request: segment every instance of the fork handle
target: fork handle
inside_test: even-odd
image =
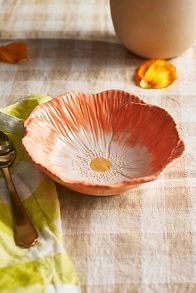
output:
[[[33,225],[26,212],[17,192],[11,177],[10,172],[8,167],[4,167],[6,168],[2,168],[3,175],[4,175],[9,192],[10,192],[12,207],[14,218],[14,233],[15,243],[19,246],[26,248],[28,248],[32,246],[36,243],[38,238],[38,234]]]

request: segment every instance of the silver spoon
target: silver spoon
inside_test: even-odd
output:
[[[14,147],[6,134],[0,131],[0,167],[5,178],[9,192],[10,192],[12,206],[14,218],[14,233],[15,243],[19,246],[26,248],[28,248],[32,246],[36,243],[38,238],[38,234],[29,218],[27,214],[17,193],[16,189],[14,185],[9,171],[9,167],[11,166],[14,161],[16,156],[16,152]]]

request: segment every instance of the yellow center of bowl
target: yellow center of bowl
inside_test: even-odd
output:
[[[91,169],[95,171],[96,172],[104,172],[110,169],[112,166],[111,162],[109,160],[102,157],[97,157],[91,160],[90,165]]]

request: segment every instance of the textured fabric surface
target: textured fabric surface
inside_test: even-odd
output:
[[[109,0],[90,0],[86,1],[74,0],[27,0],[29,1],[21,0],[0,0],[1,9],[0,12],[0,38],[48,38],[73,39],[78,38],[87,40],[102,39],[109,39],[114,41],[115,37],[113,33],[112,21],[109,17]]]
[[[133,78],[136,67],[141,64],[144,60],[130,53],[119,44],[112,29],[108,1],[50,1],[27,1],[32,4],[28,6],[26,1],[1,1],[1,6],[6,10],[7,16],[0,9],[1,17],[4,17],[4,23],[1,33],[2,37],[8,36],[18,38],[35,38],[39,35],[42,39],[28,40],[30,51],[30,62],[17,66],[0,63],[0,103],[1,107],[12,103],[34,92],[42,92],[54,97],[66,91],[75,90],[91,92],[97,92],[107,89],[116,88],[126,90],[139,95],[144,101],[160,106],[169,111],[178,124],[186,145],[186,151],[184,156],[167,168],[160,178],[153,182],[138,186],[123,195],[103,198],[81,195],[57,186],[60,202],[65,248],[78,273],[82,286],[83,292],[103,293],[124,292],[153,292],[168,293],[178,292],[183,293],[196,292],[196,151],[196,46],[192,47],[180,56],[170,61],[177,67],[178,79],[172,86],[161,90],[144,90],[135,86]],[[44,17],[37,14],[38,10]]]
[[[0,277],[0,292],[13,292],[25,290],[29,292],[59,292],[80,292],[75,271],[64,250],[60,214],[59,202],[54,182],[35,168],[27,158],[21,146],[21,137],[23,137],[23,131],[21,122],[32,110],[36,106],[51,99],[49,96],[37,94],[39,95],[33,95],[21,102],[0,110],[0,129],[5,132],[11,139],[15,146],[17,154],[16,160],[10,168],[15,185],[19,195],[38,232],[39,236],[36,245],[28,249],[23,249],[16,246],[14,241],[13,232],[12,213],[9,194],[3,176],[0,174]],[[50,200],[48,199],[48,192],[50,193]]]

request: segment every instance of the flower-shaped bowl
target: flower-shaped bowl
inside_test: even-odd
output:
[[[35,165],[57,182],[68,188],[82,193],[101,196],[118,194],[124,192],[133,186],[153,180],[173,161],[182,155],[184,148],[184,144],[181,138],[176,124],[172,117],[162,108],[145,103],[137,97],[129,93],[118,90],[110,90],[95,94],[89,94],[77,92],[67,93],[36,107],[24,123],[26,133],[22,141],[24,147]]]

